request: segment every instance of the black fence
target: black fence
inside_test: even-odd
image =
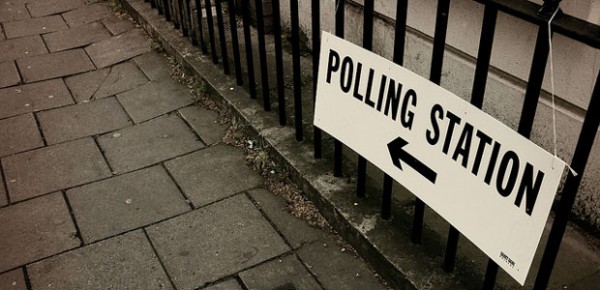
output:
[[[146,0],[152,6],[195,44],[200,46],[204,54],[210,53],[214,64],[221,63],[224,74],[230,74],[230,64],[226,38],[227,30],[231,39],[234,69],[238,86],[244,85],[244,73],[247,73],[248,88],[251,98],[256,98],[253,41],[250,27],[252,23],[250,5],[254,3],[258,46],[262,98],[264,110],[271,111],[271,100],[265,41],[265,27],[262,1],[206,0],[202,3],[198,0]],[[485,6],[473,85],[470,103],[481,109],[484,100],[497,17],[499,11],[539,26],[521,114],[517,131],[526,138],[530,137],[542,86],[549,51],[547,23],[559,5],[560,0],[545,0],[543,6],[524,0],[473,0]],[[596,81],[570,167],[580,175],[568,175],[561,193],[560,201],[554,207],[555,217],[533,289],[546,289],[577,193],[600,122],[600,75],[596,71]],[[293,80],[293,116],[296,140],[303,141],[306,128],[302,125],[301,70],[300,34],[298,0],[290,0],[290,7]],[[552,23],[551,31],[562,35],[595,48],[600,48],[600,26],[558,12]],[[286,125],[288,118],[285,104],[282,42],[281,9],[279,0],[272,0],[272,31],[274,36],[278,111],[280,124]],[[438,0],[433,43],[433,54],[429,79],[439,85],[441,79],[447,29],[450,0]],[[393,62],[402,65],[404,60],[408,0],[399,0],[396,11]],[[313,91],[315,92],[320,42],[320,0],[311,0],[312,40]],[[365,0],[363,10],[363,48],[371,50],[373,40],[374,0]],[[449,272],[453,271],[459,239],[459,232],[450,225],[446,246],[443,268]],[[425,203],[416,199],[411,239],[415,243],[420,243],[424,217]],[[381,215],[385,220],[391,218],[392,190],[393,180],[385,174],[383,184]],[[344,39],[345,29],[345,0],[336,0],[335,35]],[[357,173],[357,197],[365,197],[366,171],[367,161],[359,155]],[[494,289],[498,266],[490,258],[483,282],[483,289]],[[333,170],[335,176],[342,176],[342,143],[336,140],[333,146]],[[313,127],[314,158],[322,158],[322,131]],[[236,13],[241,13],[245,46],[241,48],[238,41]],[[225,2],[230,26],[226,29],[222,10]],[[246,55],[246,72],[242,72],[241,49]],[[206,17],[207,28],[203,27],[203,13]],[[211,10],[215,7],[216,23]],[[215,33],[219,34],[217,44]]]

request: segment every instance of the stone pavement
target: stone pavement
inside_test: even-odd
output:
[[[264,189],[262,177],[246,166],[242,152],[221,142],[226,129],[217,122],[217,114],[197,105],[185,87],[170,77],[170,68],[164,56],[150,50],[150,39],[129,20],[116,17],[108,2],[84,0],[2,0],[0,7],[0,289],[338,289],[385,289],[364,263],[342,248],[331,234],[311,227],[287,213],[285,201]]]

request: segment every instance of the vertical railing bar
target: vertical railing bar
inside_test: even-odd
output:
[[[372,50],[373,30],[374,6],[374,0],[364,0],[363,35],[363,48],[368,50]],[[364,198],[366,195],[366,175],[367,161],[364,157],[359,154],[358,156],[357,175],[357,189],[356,193],[358,198]]]
[[[344,38],[344,32],[345,4],[345,0],[336,0],[335,3],[336,7],[335,8],[335,33],[337,37]],[[342,143],[338,140],[334,138],[334,176],[338,177],[342,177],[342,153],[343,155],[342,148],[343,148]]]
[[[252,45],[250,27],[250,9],[248,1],[242,1],[243,25],[244,36],[246,56],[248,73],[248,86],[250,93],[250,97],[255,100],[256,96],[256,85],[254,67]]]
[[[318,67],[320,51],[320,5],[319,0],[312,0],[311,11],[312,9],[312,40],[313,80],[313,103],[316,104],[316,96],[318,76]],[[318,159],[322,157],[322,131],[318,128],[313,126],[313,137],[314,153],[314,157]]]
[[[435,27],[434,40],[431,69],[430,74],[430,80],[438,85],[440,84],[445,46],[448,18],[450,0],[438,0],[438,5],[436,15],[436,23]],[[417,197],[415,200],[415,209],[413,219],[413,226],[411,238],[413,243],[420,243],[422,233],[425,208],[424,202]]]
[[[180,9],[181,24],[181,28],[183,36],[189,36],[189,32],[188,27],[189,29],[189,24],[186,15],[187,15],[187,11],[186,11],[189,6],[189,1],[187,0],[179,0],[180,5],[182,5]]]
[[[430,81],[431,81],[438,85],[440,84],[442,71],[444,53],[448,20],[449,4],[450,0],[438,0],[438,4],[436,20],[434,42],[430,75]]]
[[[391,214],[392,192],[393,180],[389,175],[385,174],[384,173],[383,185],[382,198],[381,213],[381,218],[385,220],[389,220],[391,218]]]
[[[471,100],[471,104],[481,109],[483,105],[483,101],[486,88],[487,81],[494,37],[498,10],[494,7],[490,5],[486,5],[484,13],[481,36],[480,35],[479,49],[477,59],[477,64],[475,70],[473,86]]]
[[[278,97],[278,101],[279,123],[283,126],[287,124],[285,94],[284,85],[283,57],[282,52],[281,25],[280,0],[272,0],[273,16],[273,32],[275,48],[276,70],[277,91]]]
[[[451,272],[454,270],[455,262],[460,234],[458,230],[454,226],[450,226],[449,229],[444,259],[443,269],[447,272]]]
[[[493,260],[489,259],[486,271],[482,288],[484,290],[493,290],[495,285],[497,275],[499,267],[498,266]]]
[[[393,62],[403,66],[404,55],[404,51],[406,32],[407,8],[408,0],[399,0],[397,3],[395,28]],[[391,208],[393,193],[393,178],[386,173],[384,173],[383,184],[381,218],[387,220],[391,218]]]
[[[492,47],[495,31],[497,15],[497,9],[489,4],[485,6],[482,27],[479,44],[479,48],[476,65],[472,92],[471,103],[475,106],[480,109],[482,108],[489,69],[490,60],[492,51]],[[460,235],[458,231],[454,226],[450,226],[449,229],[447,241],[443,269],[448,272],[452,272],[454,269],[458,243]]]
[[[518,128],[518,132],[526,138],[530,138],[531,131],[537,108],[546,66],[549,51],[547,26],[545,24],[539,26],[536,41],[535,48],[528,81],[520,120]]]
[[[199,31],[198,26],[196,26],[196,22],[194,20],[194,14],[191,7],[192,6],[191,1],[193,0],[186,0],[189,4],[187,5],[188,9],[188,12],[187,17],[189,20],[191,41],[192,45],[197,45],[199,44],[197,35],[197,31]],[[200,21],[197,22],[200,23]]]
[[[261,81],[262,88],[263,106],[265,111],[270,111],[271,109],[269,80],[268,77],[268,67],[266,51],[265,34],[263,6],[263,1],[257,0],[255,2],[256,13],[257,27],[258,36],[259,54],[260,63]]]
[[[172,6],[172,15],[174,28],[178,30],[179,28],[180,30],[180,21],[179,16],[180,18],[179,10],[179,6],[178,1],[173,0],[172,3],[171,8]]]
[[[228,0],[228,10],[230,25],[230,30],[232,42],[232,47],[234,59],[234,64],[236,76],[236,82],[238,86],[243,85],[243,77],[242,72],[240,52],[237,29],[237,21],[235,13],[235,5],[234,0]]]
[[[538,290],[546,289],[549,281],[569,218],[570,213],[574,204],[577,192],[581,182],[582,176],[588,161],[600,123],[600,73],[598,73],[590,102],[585,117],[573,157],[571,164],[571,168],[579,174],[575,176],[571,174],[567,177],[555,215],[554,221],[548,238],[548,242],[544,251],[536,279],[535,284],[533,289]]]
[[[396,15],[394,47],[393,62],[399,65],[403,65],[404,57],[405,44],[406,30],[407,12],[408,0],[399,0],[397,4]]]
[[[203,27],[202,22],[203,16],[202,9],[201,0],[195,0],[196,6],[196,10],[198,26],[199,36],[199,41],[201,49],[203,54],[207,54],[208,52],[204,35]]]
[[[301,88],[301,75],[300,52],[300,42],[299,37],[300,33],[299,24],[299,15],[298,0],[290,0],[291,23],[292,45],[293,74],[294,92],[294,104],[295,126],[295,135],[297,141],[303,141],[303,118],[302,111]]]
[[[222,11],[222,6],[220,0],[215,0],[215,4],[217,20],[217,24],[219,35],[221,50],[221,54],[223,69],[224,72],[227,76],[230,72],[228,58],[227,45],[225,35],[224,21]]]
[[[211,54],[213,63],[216,64],[219,62],[216,47],[214,31],[214,25],[213,21],[212,12],[211,1],[209,0],[205,0],[205,8],[207,24],[208,31],[210,44]]]
[[[170,22],[171,20],[171,16],[170,9],[169,0],[162,0],[163,6],[163,10],[164,16],[166,20],[166,21]]]
[[[156,3],[156,7],[159,15],[163,15],[164,14],[163,9],[162,1],[159,2],[158,0],[154,0]]]

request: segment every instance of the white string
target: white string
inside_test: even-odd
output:
[[[560,5],[554,12],[550,18],[547,24],[549,52],[550,72],[551,91],[552,113],[553,140],[553,144],[554,156],[552,167],[554,167],[554,161],[558,158],[557,153],[557,143],[556,120],[556,115],[555,94],[554,77],[553,58],[552,35],[552,31],[551,24],[553,20],[557,14],[560,8]],[[574,177],[578,175],[568,164],[567,166]]]
[[[559,10],[559,6],[557,8],[550,18],[547,24],[549,52],[550,70],[551,91],[552,109],[553,132],[554,156],[557,157],[557,143],[556,122],[556,117],[555,110],[556,112],[555,99],[554,74],[553,63],[553,55],[552,38],[551,23]]]

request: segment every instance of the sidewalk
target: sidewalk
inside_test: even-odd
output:
[[[370,269],[341,245],[335,236],[313,227],[287,213],[287,202],[264,189],[264,178],[246,165],[242,151],[221,142],[227,129],[218,121],[218,114],[197,104],[186,86],[171,78],[169,65],[165,57],[151,50],[151,40],[129,20],[116,17],[108,2],[84,0],[6,0],[0,5],[0,289],[380,289],[385,289]]]

